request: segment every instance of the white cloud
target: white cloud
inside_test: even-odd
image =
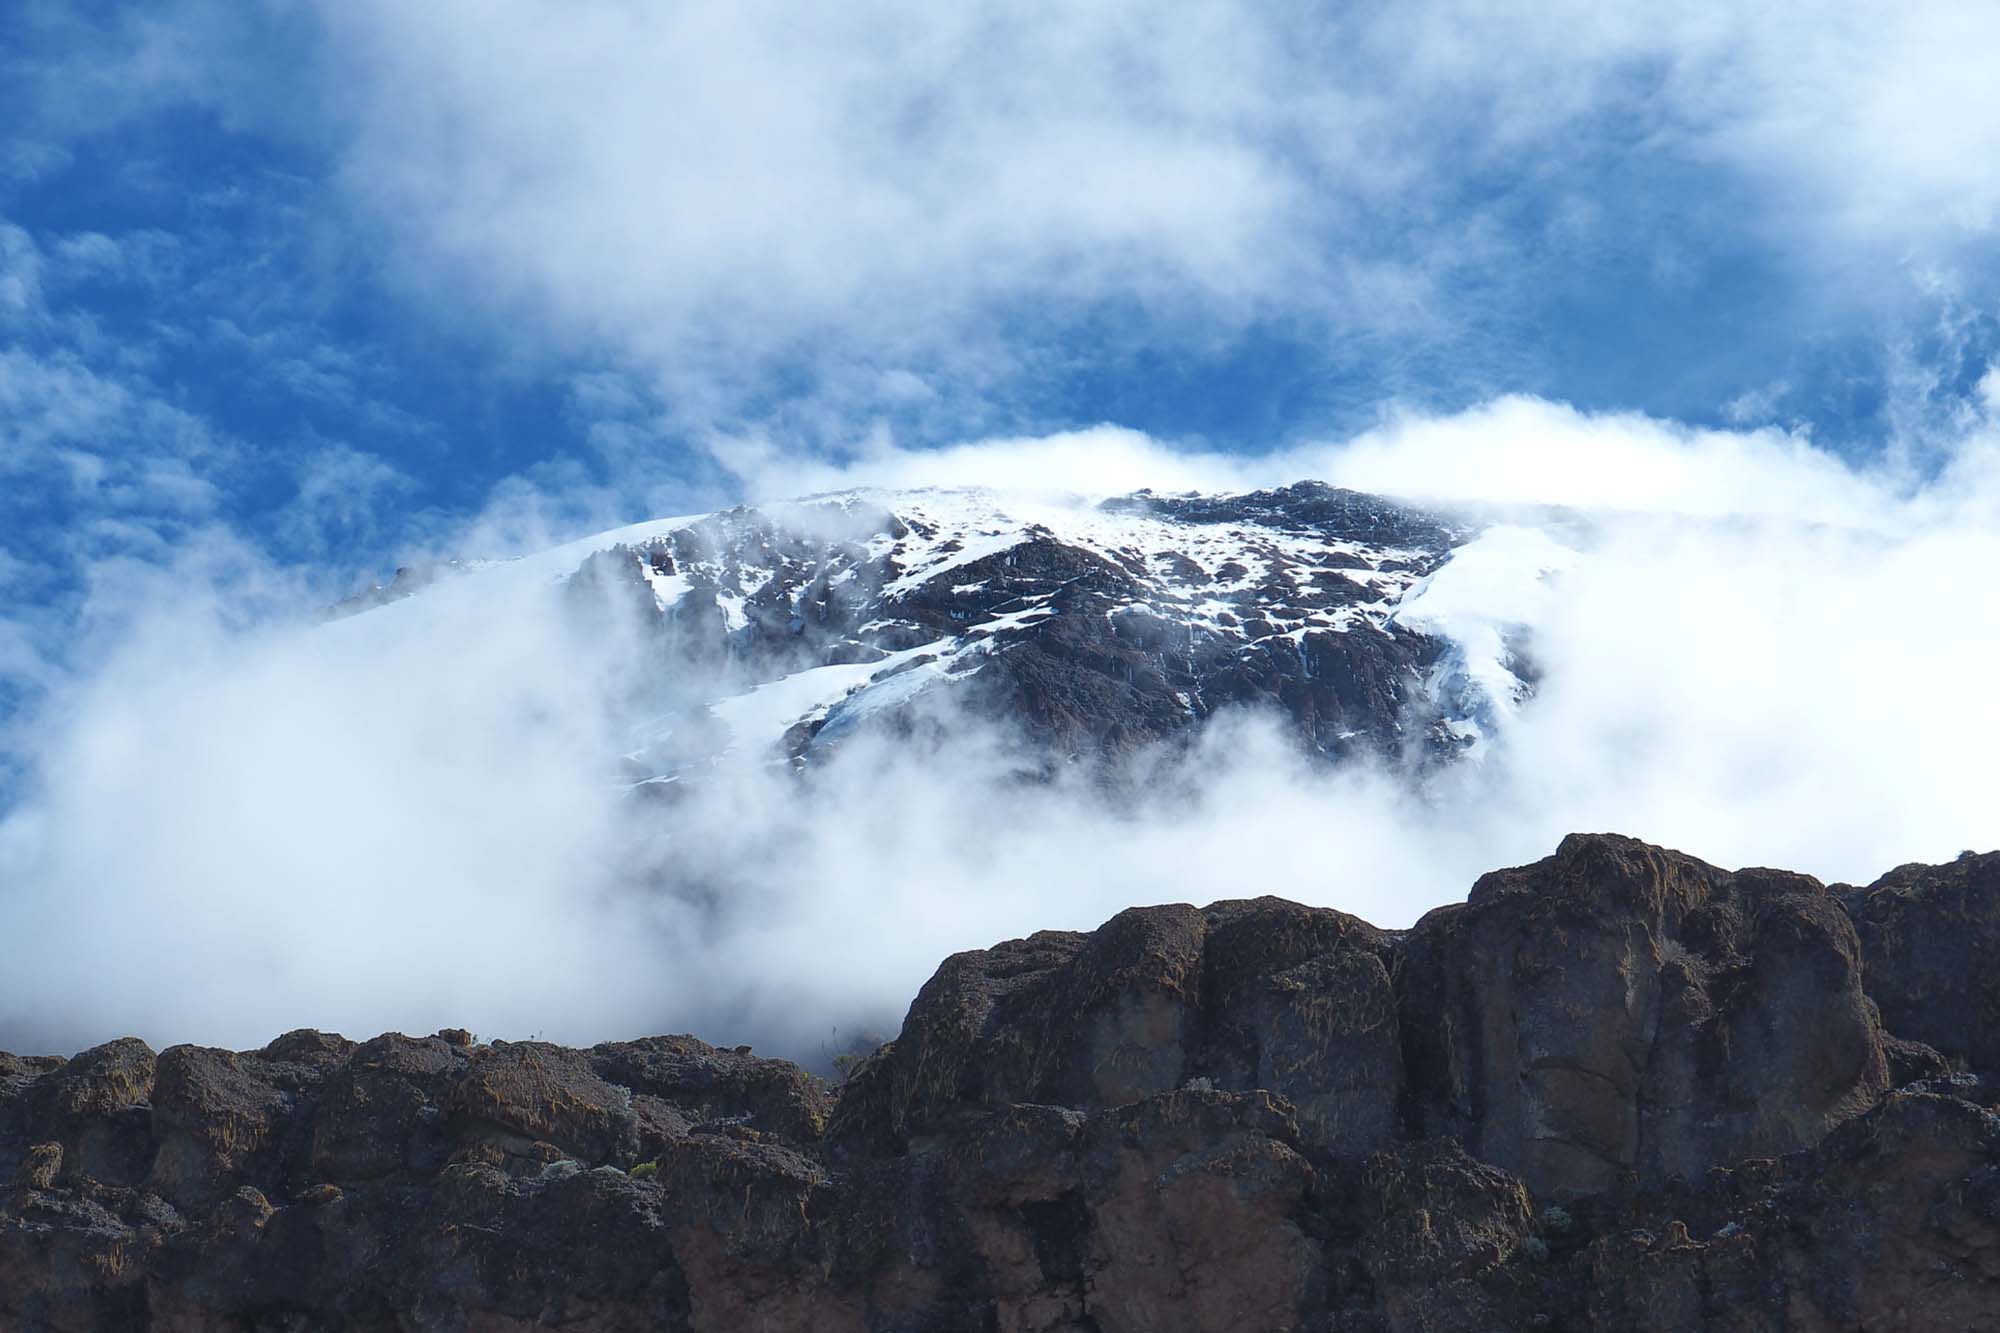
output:
[[[100,232],[86,231],[62,237],[54,247],[56,254],[62,262],[78,271],[89,274],[117,273],[125,267],[128,261],[124,250],[116,240]]]
[[[296,495],[280,514],[277,522],[287,544],[297,547],[294,556],[338,548],[343,539],[380,538],[380,523],[391,502],[411,492],[416,484],[407,474],[378,455],[340,443],[326,443],[302,452],[294,466],[297,482]]]
[[[1981,574],[2000,554],[2000,529],[1928,526],[1894,537],[1770,522],[1705,524],[1629,521],[1609,527],[1603,544],[1564,576],[1536,632],[1534,651],[1547,668],[1542,700],[1525,711],[1505,768],[1514,804],[1583,828],[1646,829],[1645,836],[1729,863],[1778,864],[1862,881],[1903,860],[1948,858],[1965,845],[2000,845],[2000,827],[1965,757],[2000,743],[2000,708],[1982,682],[2000,645],[2000,613],[1980,591]]]
[[[42,313],[41,269],[42,263],[40,252],[29,233],[13,224],[0,221],[0,318],[10,322],[30,319]]]
[[[996,302],[1061,291],[1067,301],[1109,295],[1240,310],[1321,267],[1302,238],[1282,224],[1300,183],[1267,140],[1274,102],[1257,81],[1285,58],[1275,36],[1218,5],[1182,9],[1169,21],[1132,5],[998,13],[865,4],[810,11],[759,4],[700,11],[513,3],[491,8],[347,4],[325,10],[353,135],[345,144],[344,181],[403,244],[411,282],[438,277],[529,310],[579,339],[607,338],[685,393],[728,392],[738,359],[792,355],[830,332],[865,359],[938,354],[938,340],[978,341],[975,324]]]
[[[1864,525],[1884,520],[1886,489],[1893,490],[1898,478],[1855,472],[1805,437],[1772,429],[1750,432],[1700,430],[1632,414],[1593,415],[1533,398],[1507,397],[1447,418],[1409,417],[1324,452],[1321,472],[1347,486],[1414,497],[1503,504],[1548,504],[1703,515],[1777,515],[1807,521]]]
[[[44,493],[44,504],[62,499],[88,513],[103,505],[126,511],[155,512],[181,517],[212,512],[218,495],[216,484],[195,469],[212,469],[236,451],[202,419],[160,398],[149,385],[97,371],[69,351],[42,353],[15,346],[0,350],[0,473],[19,487],[59,486],[70,494]]]
[[[594,657],[562,636],[555,607],[530,596],[501,617],[473,617],[448,586],[423,604],[331,624],[241,636],[227,628],[239,608],[218,602],[201,569],[186,563],[160,571],[128,565],[118,592],[138,609],[133,629],[99,674],[60,702],[61,738],[36,769],[40,798],[8,821],[5,918],[12,938],[43,940],[0,997],[0,1023],[72,1034],[122,1025],[246,1035],[277,1007],[325,1012],[348,1024],[386,1026],[474,1011],[518,1033],[549,1023],[600,1026],[637,998],[602,988],[606,971],[629,982],[639,975],[631,932],[614,929],[588,902],[615,836],[603,781],[602,692],[588,674]],[[146,979],[170,1014],[167,1023],[142,1015],[117,977]],[[81,950],[107,985],[69,986]],[[77,817],[88,809],[116,817],[95,831]]]
[[[1860,526],[1911,522],[1897,497],[1916,485],[1914,478],[1884,467],[1858,471],[1813,444],[1808,436],[1773,429],[1742,431],[1703,430],[1635,414],[1594,414],[1537,398],[1510,395],[1449,416],[1393,411],[1384,425],[1351,438],[1246,455],[1179,447],[1139,432],[1108,425],[1047,436],[989,439],[939,447],[905,448],[880,431],[839,463],[804,458],[756,437],[731,437],[714,446],[718,459],[734,465],[747,492],[768,499],[849,486],[969,486],[1103,497],[1148,488],[1158,491],[1247,489],[1283,485],[1307,476],[1361,490],[1420,500],[1485,506],[1552,505],[1703,516],[1764,516]]]
[[[615,5],[361,3],[323,5],[330,136],[348,195],[394,244],[401,279],[476,317],[502,316],[510,341],[553,336],[654,376],[679,422],[729,421],[767,409],[770,384],[809,370],[844,422],[902,405],[913,376],[966,401],[997,377],[1037,373],[1033,340],[1103,302],[1132,312],[1154,344],[1222,338],[1258,319],[1293,323],[1334,345],[1355,334],[1458,346],[1501,291],[1530,291],[1573,253],[1612,242],[1596,189],[1608,162],[1645,160],[1729,201],[1718,224],[1762,240],[1781,264],[1811,271],[1810,303],[1906,300],[1913,270],[1933,275],[1977,263],[2000,197],[2000,119],[1982,67],[2000,18],[1984,4],[1735,10],[1684,2],[1629,12],[1580,2],[1513,10],[1472,3],[1372,7],[1327,17],[1236,4],[1039,6],[1002,12],[868,2],[812,11],[756,2],[701,12]],[[1540,239],[1507,218],[1524,194],[1545,201],[1554,231]],[[1674,237],[1639,238],[1671,266]]]
[[[963,486],[1068,495],[1111,496],[1149,487],[1162,492],[1239,487],[1280,477],[1289,465],[1281,460],[1176,450],[1140,432],[1108,425],[1047,436],[990,439],[932,448],[899,448],[886,432],[878,432],[841,463],[802,458],[764,439],[728,437],[711,446],[718,460],[734,468],[748,494],[761,499],[781,499],[804,493],[867,485],[898,488]]]

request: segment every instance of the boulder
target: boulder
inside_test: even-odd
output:
[[[1941,866],[1907,865],[1892,871],[1864,889],[1847,889],[1842,896],[1861,943],[1867,991],[1879,1006],[1884,1027],[1901,1038],[1924,1043],[1967,1069],[2000,1074],[2000,922],[2000,853],[1964,856]]]
[[[33,1081],[17,1103],[27,1138],[58,1141],[63,1148],[66,1168],[73,1174],[112,1183],[133,1184],[143,1178],[151,1163],[150,1101],[154,1090],[157,1057],[151,1048],[137,1038],[123,1038],[88,1049]]]
[[[600,1044],[590,1050],[591,1068],[608,1082],[671,1104],[692,1122],[742,1124],[768,1133],[808,1140],[821,1136],[833,1103],[831,1085],[790,1062],[757,1057],[745,1050],[722,1050],[685,1035]]]
[[[1728,873],[1686,856],[1624,838],[1571,836],[1550,859],[1481,878],[1466,904],[1433,911],[1410,932],[1400,986],[1411,1044],[1411,1100],[1427,1134],[1458,1134],[1478,1157],[1518,1172],[1538,1192],[1570,1196],[1605,1190],[1630,1171],[1651,1182],[1696,1175],[1735,1158],[1780,1154],[1809,1146],[1880,1099],[1890,1083],[1885,1038],[1861,983],[1860,944],[1838,901],[1810,877],[1759,870]]]
[[[151,1121],[156,1152],[145,1186],[185,1211],[205,1211],[249,1182],[276,1184],[282,1139],[291,1125],[297,1098],[259,1057],[193,1046],[175,1046],[160,1053]]]
[[[443,1124],[443,1109],[455,1077],[467,1065],[466,1049],[440,1037],[418,1039],[387,1033],[354,1049],[345,1063],[328,1078],[311,1122],[308,1151],[310,1175],[321,1181],[356,1181],[376,1179],[400,1172],[424,1174],[438,1170],[451,1155],[451,1143]]]
[[[1402,1079],[1399,1023],[1390,973],[1394,955],[1391,937],[1346,914],[1268,899],[1219,903],[1203,911],[1182,906],[1129,909],[1090,935],[1051,932],[950,958],[913,1003],[901,1036],[883,1056],[856,1073],[854,1096],[866,1103],[880,1079],[882,1115],[904,1139],[930,1132],[964,1109],[1033,1101],[1085,1110],[1120,1106],[1186,1086],[1273,1091],[1292,1100],[1309,1135],[1350,1152],[1366,1151],[1396,1138]]]

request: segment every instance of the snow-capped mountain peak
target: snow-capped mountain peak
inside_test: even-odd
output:
[[[1370,495],[1309,483],[1240,495],[1137,493],[1105,500],[1011,494],[981,489],[855,490],[631,525],[495,568],[509,578],[554,584],[636,615],[665,672],[703,686],[648,721],[626,758],[629,782],[667,784],[726,753],[807,765],[865,727],[908,723],[940,700],[1008,724],[1057,762],[1106,757],[1192,734],[1222,709],[1259,706],[1284,716],[1305,748],[1332,758],[1360,754],[1420,765],[1479,749],[1484,729],[1530,689],[1503,629],[1458,605],[1437,576],[1482,531],[1476,523]]]

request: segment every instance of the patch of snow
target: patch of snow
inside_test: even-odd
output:
[[[946,678],[946,670],[952,656],[943,656],[875,681],[841,699],[828,710],[825,723],[818,734],[820,740],[834,740],[870,718],[909,701]],[[886,664],[876,664],[874,670],[879,677]]]
[[[926,653],[945,651],[949,642],[942,641],[897,653],[875,662],[828,665],[796,672],[737,695],[710,703],[708,711],[727,726],[737,749],[775,745],[792,726],[825,713],[874,678]],[[916,674],[924,668],[916,668],[904,674]]]
[[[1550,598],[1549,581],[1574,565],[1580,553],[1556,541],[1542,530],[1515,525],[1495,525],[1456,551],[1438,570],[1412,587],[1396,607],[1392,620],[1412,630],[1446,639],[1453,648],[1432,682],[1442,699],[1457,696],[1465,718],[1505,726],[1520,705],[1525,689],[1514,671],[1508,638],[1541,622]]]
[[[638,562],[642,575],[652,589],[656,604],[661,611],[667,611],[674,607],[689,590],[691,586],[685,576],[678,573],[670,574],[660,572],[642,557]]]
[[[519,575],[544,579],[562,579],[574,572],[590,555],[619,546],[641,547],[698,523],[709,515],[695,514],[656,519],[606,531],[512,561],[497,562],[495,567],[509,570]]]
[[[1017,610],[995,615],[968,630],[966,638],[971,639],[988,639],[997,634],[1022,627],[1057,613],[1056,608],[1045,604],[1045,599],[1037,599],[1038,603]]]
[[[960,548],[949,552],[931,552],[929,559],[905,563],[905,572],[885,587],[884,595],[887,600],[896,600],[941,575],[1020,545],[1026,538],[1026,534],[1017,530],[959,536]]]

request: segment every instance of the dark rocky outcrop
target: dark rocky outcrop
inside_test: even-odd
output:
[[[539,1042],[477,1044],[464,1032],[352,1042],[306,1031],[248,1053],[114,1041],[69,1060],[0,1056],[0,1326],[9,1329],[1149,1329],[1982,1328],[2000,1320],[2000,1076],[1994,1062],[2000,856],[1901,869],[1863,890],[1764,869],[1729,872],[1627,838],[1573,837],[1545,861],[1484,877],[1468,898],[1399,933],[1274,898],[1131,910],[1092,933],[1045,933],[948,959],[914,1001],[901,1034],[835,1086],[789,1064],[674,1036],[571,1050]]]
[[[1626,839],[1572,837],[1545,862],[1482,877],[1465,905],[1439,909],[1411,933],[1404,979],[1414,1104],[1427,1132],[1456,1134],[1480,1157],[1515,1171],[1535,1190],[1560,1196],[1601,1191],[1629,1171],[1648,1182],[1699,1174],[1712,1164],[1803,1149],[1880,1098],[1890,1082],[1882,1033],[1863,985],[1855,928],[1827,889],[1805,876],[1756,869],[1727,875],[1697,861]]]
[[[1901,1037],[1927,1044],[1949,1058],[1983,1069],[2000,1069],[2000,969],[1993,960],[2000,956],[2000,853],[1962,856],[1945,866],[1901,866],[1865,889],[1844,889],[1841,894],[1858,933],[1871,996],[1880,1007],[1884,1024]]]

